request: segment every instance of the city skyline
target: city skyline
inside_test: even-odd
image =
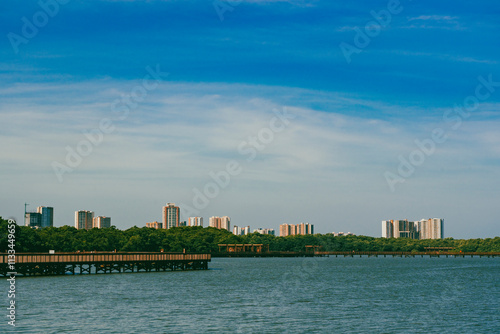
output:
[[[386,220],[382,221],[382,230],[381,235],[375,236],[384,238],[395,237],[406,237],[414,239],[444,239],[444,219],[440,218],[430,218],[416,221],[400,220]],[[188,217],[183,221],[180,220],[182,209],[174,203],[167,203],[162,208],[163,223],[156,221],[144,223],[144,226],[157,229],[186,226],[199,226],[203,227],[203,217]],[[102,216],[94,217],[94,211],[79,210],[75,212],[74,226],[78,229],[81,228],[87,229],[95,227],[100,228],[104,228],[111,227],[110,217]],[[45,225],[42,221],[49,221],[53,224],[54,207],[39,206],[36,211],[26,211],[24,225],[40,228],[54,225]],[[213,227],[219,229],[224,229],[236,235],[244,235],[250,233],[250,225],[243,227],[239,227],[236,225],[231,229],[231,218],[227,216],[210,216],[208,227]],[[279,223],[279,236],[284,236],[300,234],[314,234],[314,224],[305,223],[295,224]],[[274,229],[269,227],[261,228],[254,228],[252,232],[257,232],[261,234],[275,234]],[[346,233],[342,232],[337,233],[333,232],[317,232],[322,234],[349,235],[356,235],[351,232]],[[400,222],[405,227],[398,227]],[[119,225],[114,227],[120,229]],[[362,233],[357,233],[360,235],[366,235]],[[84,215],[83,219],[79,215]],[[88,214],[90,218],[87,221]],[[276,223],[271,223],[270,226]]]
[[[388,220],[382,221],[382,238],[397,238],[404,237],[414,239],[445,239],[444,228],[444,219],[440,218],[429,218],[427,219],[422,219],[418,221],[409,221],[408,219],[402,220]]]
[[[0,13],[0,28],[4,33],[0,43],[0,101],[2,188],[9,191],[0,197],[0,215],[23,221],[23,203],[43,203],[54,208],[54,226],[71,225],[75,209],[88,208],[108,214],[120,230],[162,220],[157,209],[172,199],[181,209],[180,223],[191,217],[209,217],[222,213],[229,216],[237,226],[264,226],[277,229],[282,222],[313,222],[316,232],[351,231],[358,235],[380,236],[380,222],[389,217],[445,217],[447,236],[466,239],[498,236],[498,202],[500,195],[500,94],[498,1],[485,0],[479,3],[448,1],[355,2],[278,0],[232,2],[230,11],[218,12],[211,1],[96,1],[91,4],[76,0],[48,10],[45,1],[19,1]]]
[[[413,239],[444,239],[444,219],[440,218],[430,218],[416,221],[400,220],[386,220],[382,221],[382,234],[374,237],[391,238],[407,237]],[[182,209],[174,203],[166,203],[162,208],[163,223],[156,221],[150,222],[146,222],[144,226],[157,229],[186,226],[199,226],[203,227],[203,217],[189,217],[182,221],[180,220]],[[100,228],[106,228],[111,227],[110,217],[102,216],[94,217],[94,211],[75,211],[75,221],[74,226],[78,229],[82,228],[87,229],[95,227]],[[24,225],[38,228],[42,227],[46,227],[42,221],[49,221],[53,223],[54,207],[39,206],[36,211],[26,212],[25,221]],[[231,218],[227,216],[210,216],[208,227],[213,227],[219,229],[224,229],[236,235],[245,235],[251,232],[250,225],[243,227],[235,225],[231,228]],[[278,228],[279,236],[284,236],[302,234],[314,234],[314,224],[305,223],[295,224],[280,223]],[[275,235],[274,228],[267,227],[254,228],[252,232],[257,232],[261,234],[270,234]],[[351,232],[346,233],[342,232],[337,233],[333,232],[317,232],[322,234],[347,235],[356,235]],[[89,214],[90,225],[86,221]],[[119,225],[114,227],[120,229]],[[366,235],[362,233],[357,233],[360,235]],[[43,219],[41,213],[44,212]],[[84,215],[83,219],[79,215]]]

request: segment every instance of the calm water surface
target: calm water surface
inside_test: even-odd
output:
[[[0,332],[37,333],[500,333],[500,258],[339,258],[214,258],[207,271],[91,275],[17,278],[16,286],[17,325],[15,329],[7,325],[7,282],[3,277],[0,286],[3,314]]]

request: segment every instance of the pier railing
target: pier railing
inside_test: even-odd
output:
[[[211,260],[211,254],[163,253],[164,252],[153,253],[133,252],[135,253],[121,252],[117,253],[111,252],[85,252],[80,253],[57,253],[53,254],[41,253],[15,253],[15,263],[80,263],[103,262],[127,262],[146,261],[150,262],[161,261],[180,261],[203,260]],[[0,253],[0,263],[8,263],[8,254],[4,253]]]
[[[472,257],[476,256],[483,257],[496,257],[500,256],[500,252],[460,252],[438,251],[414,252],[383,252],[361,251],[347,251],[333,252],[317,251],[313,253],[316,256],[382,256],[405,256],[409,257],[418,256],[423,256],[438,257],[442,256],[449,257],[447,256],[456,257]]]
[[[27,276],[38,275],[49,275],[80,274],[124,272],[141,272],[176,270],[199,270],[208,269],[208,264],[211,260],[211,254],[190,253],[138,252],[76,252],[74,253],[16,253],[14,258],[12,254],[0,253],[0,276],[19,275]]]
[[[415,252],[404,252],[400,251],[392,252],[364,251],[307,251],[303,252],[287,251],[271,251],[269,252],[222,252],[212,253],[212,257],[314,257],[333,256],[337,257],[339,256],[350,257],[354,256],[383,257],[391,256],[396,257],[413,257],[418,256],[425,257],[496,257],[500,257],[500,252],[461,252],[437,251]]]

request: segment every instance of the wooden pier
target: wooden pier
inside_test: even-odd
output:
[[[327,257],[331,256],[338,257],[404,257],[463,257],[461,258],[470,257],[500,257],[500,252],[448,252],[436,251],[432,252],[428,251],[424,252],[381,252],[359,251],[340,251],[336,252],[314,251],[297,252],[291,251],[286,252],[282,251],[256,252],[229,252],[224,252],[212,253],[212,257]]]
[[[149,252],[78,252],[74,253],[57,253],[53,254],[41,253],[15,253],[15,263],[12,263],[12,258],[9,259],[9,254],[4,253],[0,253],[0,276],[11,276],[13,271],[17,275],[30,276],[43,275],[88,274],[138,272],[144,272],[173,270],[204,270],[208,269],[208,264],[211,260],[211,254],[166,253],[160,252],[155,253]]]
[[[339,257],[337,256],[352,257],[356,256],[363,257],[361,256],[376,257],[390,257],[388,256],[397,257],[462,257],[462,258],[469,257],[500,257],[500,252],[458,252],[440,251],[412,252],[381,252],[359,251],[329,252],[325,252],[317,251],[313,253],[316,256],[332,256]]]

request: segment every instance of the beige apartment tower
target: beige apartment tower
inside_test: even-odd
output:
[[[111,226],[111,218],[109,217],[103,216],[100,216],[93,218],[93,228],[110,228]]]
[[[81,210],[75,212],[75,228],[78,229],[84,229],[88,230],[92,229],[93,225],[94,212],[90,211]]]
[[[209,218],[209,227],[213,227],[219,229],[225,229],[229,231],[231,231],[230,226],[230,221],[231,221],[230,217],[226,216],[221,217],[215,216],[213,216]]]
[[[203,227],[203,217],[189,217],[188,220],[188,226],[199,226]]]
[[[167,203],[163,208],[163,228],[168,229],[174,227],[179,227],[180,219],[180,208],[173,203]]]
[[[305,223],[301,223],[296,225],[292,224],[281,224],[280,227],[280,236],[299,235],[305,235],[314,234],[314,226],[313,224]]]

